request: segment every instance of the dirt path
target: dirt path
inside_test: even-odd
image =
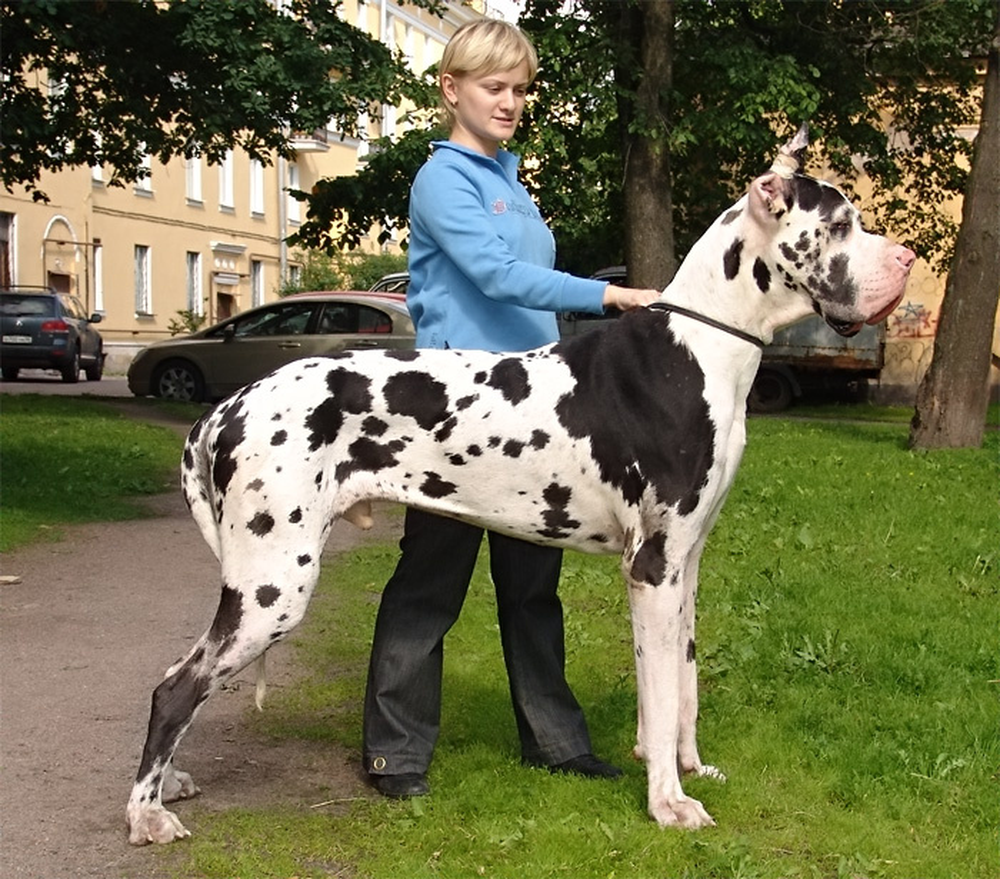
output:
[[[152,691],[166,669],[208,627],[217,603],[218,566],[185,508],[178,491],[151,500],[155,518],[70,528],[61,542],[33,546],[0,557],[0,574],[18,576],[21,582],[0,586],[0,875],[6,879],[157,879],[169,875],[179,853],[163,847],[132,848],[125,839],[124,808],[140,757]],[[208,702],[178,751],[178,765],[190,772],[206,794],[197,801],[200,808],[217,809],[262,802],[310,804],[334,798],[370,795],[361,777],[358,754],[303,742],[271,742],[246,730],[245,718],[253,703],[253,682],[246,675]],[[280,687],[296,674],[288,645],[277,645],[268,655],[269,687]],[[356,546],[362,532],[338,522],[326,553]],[[391,524],[364,539],[395,539]],[[183,819],[187,804],[177,805]]]

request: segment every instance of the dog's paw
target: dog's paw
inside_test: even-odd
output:
[[[655,802],[650,801],[649,812],[652,818],[662,827],[674,827],[691,830],[695,830],[716,825],[715,821],[699,801],[689,797],[683,796],[672,801],[662,800]]]
[[[133,845],[142,846],[150,843],[165,844],[190,836],[190,832],[185,828],[175,814],[165,809],[161,806],[151,806],[128,816],[129,834],[129,842]]]
[[[685,775],[693,777],[713,779],[721,783],[727,782],[727,775],[714,765],[697,763],[697,765],[683,770]]]
[[[165,771],[162,789],[162,802],[173,802],[178,800],[189,799],[198,795],[201,791],[195,784],[190,774],[177,770],[171,766]]]

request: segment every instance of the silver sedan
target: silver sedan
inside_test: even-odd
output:
[[[415,331],[402,295],[359,292],[321,292],[296,294],[241,313],[197,333],[150,344],[135,357],[128,370],[128,387],[134,395],[197,402],[220,399],[287,363],[306,357],[327,356],[349,349],[391,348],[404,349],[414,348]]]

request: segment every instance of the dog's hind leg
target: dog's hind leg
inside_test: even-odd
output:
[[[212,625],[183,660],[167,671],[166,679],[154,690],[147,737],[138,774],[126,809],[130,843],[137,845],[171,842],[189,835],[177,816],[163,807],[164,798],[183,798],[198,792],[189,775],[177,771],[172,767],[173,754],[200,707],[229,678],[263,654],[273,644],[300,622],[319,573],[318,552],[306,563],[300,555],[293,571],[282,582],[282,587],[252,581],[238,589],[227,584],[234,582],[247,583],[246,568],[251,565],[267,570],[269,561],[258,555],[255,559],[241,558],[237,563],[244,571],[229,570],[223,563],[224,581],[220,602]]]

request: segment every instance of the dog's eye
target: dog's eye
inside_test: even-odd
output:
[[[852,224],[848,221],[838,221],[830,224],[830,232],[832,236],[838,239],[845,239],[851,230]]]

